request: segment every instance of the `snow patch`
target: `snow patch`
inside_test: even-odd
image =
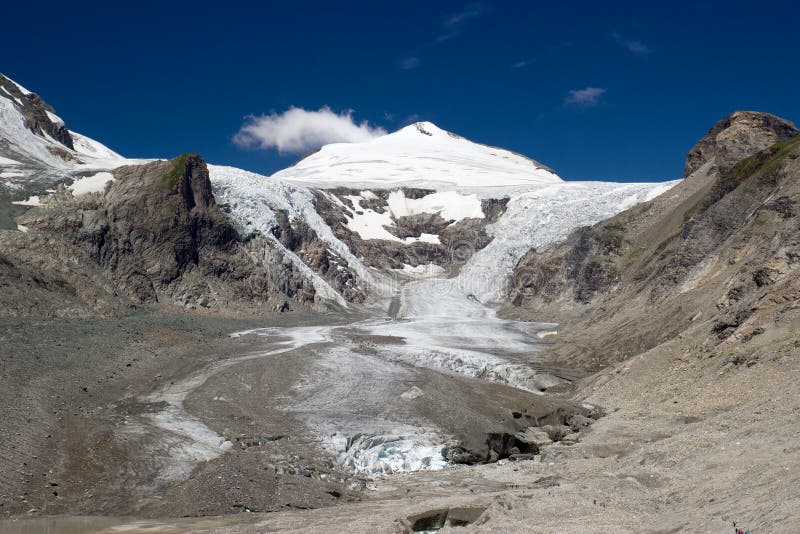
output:
[[[352,217],[348,217],[347,228],[358,235],[365,240],[376,239],[403,242],[403,240],[392,234],[383,227],[388,226],[393,226],[394,222],[389,211],[379,213],[371,209],[367,208],[361,206],[362,196],[348,195],[344,197],[351,201],[354,207],[352,213]]]
[[[416,241],[434,244],[441,244],[441,242],[438,234],[421,233],[419,238],[406,237],[405,242],[407,243]]]
[[[39,196],[35,195],[25,200],[17,201],[13,201],[12,204],[24,206],[41,206],[41,201]]]
[[[385,227],[395,227],[395,222],[390,209],[380,213],[361,205],[362,200],[378,199],[377,195],[369,191],[363,191],[358,195],[344,195],[352,204],[354,209],[345,208],[352,212],[352,216],[346,215],[347,219],[346,228],[357,234],[364,240],[370,240],[374,239],[394,241],[409,244],[420,242],[435,244],[441,244],[439,236],[434,234],[423,233],[418,237],[407,237],[402,239],[389,232]],[[402,192],[398,191],[391,194],[399,193],[400,198],[404,198]],[[334,194],[327,196],[336,198]],[[338,202],[344,207],[344,202]],[[395,203],[402,202],[396,199]]]
[[[455,191],[436,192],[417,199],[406,198],[402,190],[389,193],[388,203],[389,209],[395,218],[426,213],[437,213],[445,220],[456,222],[466,218],[485,218],[480,201],[475,194],[465,195]]]
[[[26,176],[26,173],[15,171],[3,171],[5,172],[0,172],[0,178],[13,178],[22,177]]]
[[[69,131],[73,141],[73,145],[76,152],[83,155],[108,160],[124,160],[123,156],[120,155],[99,142],[75,132]]]
[[[414,278],[433,278],[442,276],[446,272],[444,268],[438,265],[431,263],[427,264],[423,264],[415,266],[404,264],[402,269],[395,269],[395,271],[403,273]]]
[[[20,162],[17,161],[9,158],[1,157],[0,158],[0,165],[12,166],[13,165],[20,165]]]
[[[80,178],[73,182],[68,188],[74,196],[84,195],[90,193],[103,192],[107,183],[115,180],[114,175],[108,172],[99,172],[94,175]]]

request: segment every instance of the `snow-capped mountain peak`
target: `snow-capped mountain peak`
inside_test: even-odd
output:
[[[93,167],[113,167],[124,163],[123,157],[102,144],[87,137],[68,130],[64,120],[56,114],[54,109],[38,96],[11,79],[0,73],[0,148],[6,160],[15,161],[19,165],[27,165],[32,168],[43,167],[49,169],[74,170],[86,165]]]
[[[554,172],[534,160],[510,151],[477,143],[442,129],[430,122],[417,122],[390,134],[359,143],[336,143],[323,146],[320,150],[287,169],[274,174],[274,178],[321,187],[341,185],[354,186],[421,185],[425,186],[490,187],[554,184],[562,181]]]

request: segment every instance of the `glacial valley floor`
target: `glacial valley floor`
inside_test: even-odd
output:
[[[379,479],[373,489],[361,489],[358,480],[331,467],[327,458],[297,421],[276,408],[297,368],[312,354],[300,352],[278,364],[256,358],[223,368],[184,401],[189,412],[202,413],[205,423],[234,442],[230,451],[207,461],[182,483],[160,478],[158,474],[182,469],[178,462],[163,464],[163,458],[180,457],[180,442],[159,450],[131,430],[129,443],[119,439],[120,430],[165,407],[161,404],[131,401],[190,376],[200,363],[209,364],[234,353],[244,355],[264,349],[263,341],[251,336],[229,339],[229,332],[259,327],[333,322],[331,317],[297,314],[255,319],[226,319],[142,314],[123,319],[53,319],[35,323],[5,322],[0,325],[2,407],[0,457],[0,531],[14,533],[49,532],[401,532],[442,527],[441,532],[728,532],[736,525],[757,532],[796,532],[800,523],[800,369],[797,345],[783,344],[753,365],[732,365],[721,360],[720,352],[706,353],[687,334],[579,381],[570,396],[603,407],[606,413],[573,443],[547,445],[535,459],[395,475]],[[434,395],[431,402],[460,419],[457,403]],[[435,377],[413,377],[424,393],[442,389]],[[257,388],[270,393],[264,396],[232,394]]]

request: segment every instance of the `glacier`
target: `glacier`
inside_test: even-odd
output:
[[[496,308],[506,293],[508,280],[520,258],[531,248],[543,249],[561,240],[577,227],[592,224],[668,190],[676,182],[623,184],[600,182],[566,182],[543,164],[510,151],[473,142],[424,121],[366,142],[328,144],[293,166],[269,176],[221,165],[208,165],[213,192],[219,204],[244,237],[257,233],[285,255],[311,283],[322,300],[371,316],[349,325],[257,329],[232,335],[263,336],[265,350],[211,364],[141,400],[163,404],[163,408],[128,424],[120,432],[143,434],[159,428],[164,437],[150,452],[164,464],[160,482],[184,479],[196,464],[222,456],[232,443],[183,408],[186,397],[220,370],[252,358],[291,357],[292,350],[311,350],[316,356],[307,376],[297,384],[283,408],[303,421],[341,468],[373,478],[399,472],[446,468],[443,451],[452,439],[426,421],[408,420],[385,407],[413,400],[424,393],[414,384],[416,370],[427,369],[494,382],[539,394],[563,380],[537,366],[537,354],[557,327],[545,318],[535,324],[497,318]],[[420,237],[399,239],[385,229],[398,217],[437,213],[445,220],[484,219],[482,200],[508,198],[504,213],[487,228],[492,242],[478,251],[471,242],[457,243],[473,253],[455,277],[440,265],[426,262],[384,272],[367,266],[335,234],[315,208],[315,190],[342,207],[347,200],[356,208],[343,223],[365,241],[385,239],[408,244],[419,241],[439,243],[439,235],[422,233]],[[0,167],[6,180],[24,179],[29,170],[45,167],[56,182],[64,181],[75,195],[102,191],[118,166],[153,161],[126,159],[99,142],[72,131],[75,161],[59,159],[51,150],[58,142],[28,131],[13,99],[0,97],[0,136],[9,141],[10,157],[0,157]],[[281,210],[292,221],[303,221],[354,274],[371,297],[364,306],[351,304],[298,256],[285,248],[274,235]],[[403,339],[403,343],[379,345],[365,355],[352,334]],[[383,214],[366,207],[380,189],[389,202]],[[407,198],[404,186],[432,190],[418,198]],[[345,187],[358,193],[339,197],[335,187]],[[33,206],[40,204],[40,195],[17,203]]]

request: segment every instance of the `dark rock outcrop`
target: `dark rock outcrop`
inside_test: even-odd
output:
[[[763,114],[735,113],[721,123],[691,153],[713,164],[694,174],[659,197],[591,227],[577,230],[564,243],[542,251],[531,250],[516,266],[509,297],[512,304],[502,313],[510,317],[536,320],[544,317],[564,324],[550,354],[558,361],[597,365],[616,361],[645,351],[704,321],[708,325],[703,331],[709,347],[755,329],[766,299],[793,299],[799,292],[796,273],[800,251],[800,225],[793,207],[800,199],[800,137],[770,142],[793,131],[789,122]]]
[[[283,246],[294,253],[307,265],[324,279],[349,302],[363,303],[367,296],[367,292],[355,274],[347,265],[345,261],[331,252],[327,243],[320,238],[308,224],[301,220],[290,221],[285,211],[278,211],[276,215],[278,224],[273,232]]]
[[[687,177],[709,161],[714,161],[722,171],[729,169],[742,159],[779,141],[791,138],[800,134],[793,123],[779,117],[766,113],[746,111],[738,111],[729,115],[714,125],[711,129],[687,154],[684,176]]]
[[[281,307],[286,298],[303,304],[318,305],[313,287],[285,256],[260,235],[243,240],[215,203],[205,162],[194,153],[171,160],[118,168],[115,172],[115,181],[107,185],[105,191],[74,197],[64,187],[47,199],[43,207],[30,210],[18,220],[29,228],[29,234],[0,233],[0,257],[19,271],[22,260],[14,255],[15,240],[22,239],[29,243],[52,241],[61,244],[65,257],[51,264],[43,260],[47,254],[44,246],[31,253],[31,263],[40,258],[40,272],[30,275],[39,279],[55,278],[90,308],[106,313],[122,313],[118,306],[113,310],[95,298],[83,298],[73,281],[80,272],[98,272],[94,283],[111,295],[120,296],[134,304],[171,304],[189,308],[225,311],[256,311]]]
[[[44,137],[45,133],[69,149],[74,149],[73,140],[65,124],[52,121],[48,113],[55,113],[52,107],[47,104],[41,97],[34,93],[23,93],[16,84],[1,74],[0,75],[0,96],[10,96],[17,104],[21,113],[24,117],[26,126],[35,134]]]

